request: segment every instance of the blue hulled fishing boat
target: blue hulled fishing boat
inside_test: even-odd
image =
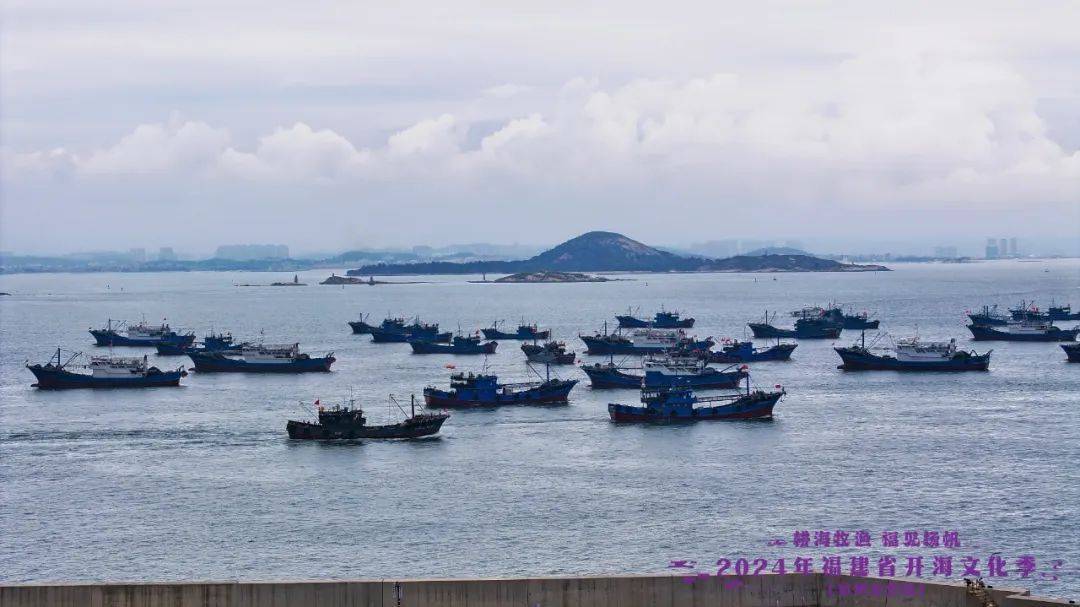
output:
[[[148,365],[146,356],[139,358],[101,357],[91,357],[88,365],[80,366],[71,364],[81,353],[75,353],[63,362],[60,348],[56,352],[55,362],[51,360],[45,364],[26,365],[38,380],[33,386],[42,389],[109,388],[126,388],[179,386],[181,378],[187,375],[184,368],[180,367],[172,371],[164,371]],[[88,369],[89,373],[75,371],[83,368]]]
[[[695,318],[681,318],[679,311],[666,311],[661,306],[661,310],[655,313],[652,320],[647,320],[636,317],[630,311],[625,315],[616,315],[620,328],[637,328],[680,329],[692,328],[695,322]]]
[[[631,331],[628,337],[619,332],[607,334],[605,325],[605,332],[578,336],[586,345],[587,353],[597,355],[633,355],[656,354],[676,350],[687,352],[699,350],[707,350],[715,344],[710,338],[700,340],[687,336],[683,330],[641,329]]]
[[[737,394],[705,397],[697,397],[690,388],[679,386],[642,389],[641,394],[642,407],[613,403],[608,405],[609,416],[613,422],[682,422],[716,420],[768,419],[772,417],[774,407],[786,393],[781,387],[777,386],[778,391],[768,392],[760,390],[751,391],[748,378],[746,391]],[[707,406],[694,406],[709,402]]]
[[[1052,320],[1050,316],[1047,312],[1039,310],[1034,301],[1030,302],[1022,300],[1020,304],[1015,308],[1009,308],[1010,318],[1015,321],[1047,322]]]
[[[1060,306],[1055,305],[1052,303],[1048,310],[1049,320],[1053,321],[1064,320],[1080,320],[1080,311],[1073,312],[1068,304]]]
[[[997,305],[989,306],[984,305],[980,311],[976,313],[968,312],[968,316],[973,325],[988,326],[1002,326],[1007,325],[1010,321],[1010,316],[998,312]]]
[[[414,401],[409,415],[401,422],[384,425],[369,425],[362,409],[354,406],[353,401],[346,406],[323,407],[316,399],[317,422],[289,420],[286,427],[290,439],[326,440],[339,439],[400,439],[426,437],[438,433],[442,425],[450,416],[445,412],[416,414]],[[391,396],[391,402],[396,405],[396,401]]]
[[[142,322],[135,325],[129,325],[121,331],[113,326],[110,318],[105,329],[88,329],[98,346],[153,347],[160,343],[165,343],[182,347],[190,346],[194,341],[195,337],[194,333],[190,333],[181,335],[172,330],[167,323],[155,327]]]
[[[958,351],[955,338],[945,342],[922,342],[916,337],[897,341],[892,354],[876,354],[866,347],[864,336],[861,344],[834,348],[843,361],[839,368],[846,370],[936,371],[987,371],[992,350],[982,354],[971,351]]]
[[[212,332],[203,338],[201,348],[195,344],[183,345],[167,342],[161,342],[155,345],[158,354],[164,356],[173,356],[184,355],[191,351],[203,351],[207,352],[233,350],[252,345],[247,343],[241,344],[234,344],[232,335],[229,333],[217,334]]]
[[[242,372],[277,373],[329,372],[331,366],[336,360],[331,352],[322,357],[313,357],[300,351],[297,343],[282,345],[258,345],[237,350],[217,351],[191,351],[187,352],[193,363],[195,369],[200,372]]]
[[[497,376],[489,374],[456,373],[451,376],[450,390],[444,390],[433,387],[428,387],[423,390],[425,402],[430,407],[488,407],[517,404],[537,404],[566,403],[571,390],[578,382],[574,380],[546,379],[545,381],[504,384],[499,384]]]
[[[451,340],[451,332],[439,332],[439,325],[435,323],[428,324],[420,322],[419,318],[415,318],[412,323],[399,325],[395,323],[388,326],[372,327],[370,331],[374,343],[404,343],[414,340],[420,340],[435,343],[445,343]]]
[[[466,354],[470,355],[483,354],[494,354],[498,345],[495,341],[483,343],[479,335],[469,336],[458,335],[453,337],[451,343],[441,343],[424,339],[409,338],[408,342],[415,354]]]
[[[860,313],[854,314],[842,313],[843,320],[842,324],[842,328],[846,330],[875,330],[879,328],[880,322],[878,319],[870,320],[868,313],[864,311]]]
[[[568,351],[565,343],[561,341],[549,341],[542,344],[522,344],[521,349],[525,354],[528,361],[546,364],[555,364],[559,365],[572,364],[576,361],[576,353],[573,351]]]
[[[714,363],[725,363],[730,364],[769,361],[784,361],[789,360],[797,344],[783,344],[779,343],[765,348],[755,348],[752,341],[721,340],[721,351],[708,351],[700,353],[707,362]]]
[[[981,341],[1034,341],[1043,342],[1066,341],[1075,341],[1077,334],[1080,333],[1080,328],[1064,329],[1054,326],[1051,322],[1035,321],[1023,321],[1019,323],[1011,323],[1003,327],[985,326],[972,324],[967,327],[973,335],[973,339]]]
[[[1075,343],[1073,344],[1062,344],[1061,346],[1067,356],[1067,360],[1070,362],[1076,362],[1080,363],[1080,343]]]
[[[740,381],[748,375],[745,367],[735,370],[726,369],[722,370],[715,369],[699,358],[667,356],[653,359],[646,359],[641,367],[633,367],[619,366],[611,362],[604,364],[585,364],[580,367],[590,379],[592,387],[600,389],[654,387],[674,385],[684,385],[698,389],[727,389],[737,387]],[[628,372],[642,369],[643,374]]]
[[[785,329],[777,327],[769,323],[768,312],[763,323],[748,323],[754,337],[761,338],[833,339],[839,338],[844,326],[843,315],[836,309],[827,311],[820,308],[809,308],[792,314],[798,315],[793,329]]]
[[[354,334],[371,334],[372,330],[380,328],[385,329],[403,329],[406,323],[405,318],[395,318],[389,317],[383,320],[380,325],[372,325],[367,322],[368,315],[361,314],[359,321],[347,321]]]
[[[498,323],[494,323],[492,327],[481,329],[485,338],[491,340],[547,340],[550,336],[551,331],[546,329],[542,330],[535,324],[519,324],[515,332],[504,332],[498,329]]]

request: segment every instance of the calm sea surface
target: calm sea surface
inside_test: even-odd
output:
[[[1056,596],[1080,598],[1080,365],[1069,365],[1057,344],[970,343],[963,312],[986,303],[1014,304],[1023,299],[1080,303],[1080,261],[957,265],[896,265],[892,273],[767,275],[640,275],[625,283],[532,285],[469,284],[461,277],[431,277],[431,284],[333,287],[317,285],[328,271],[301,273],[307,288],[236,287],[236,283],[268,283],[291,275],[208,273],[42,275],[0,276],[0,346],[0,579],[7,581],[424,577],[664,571],[671,559],[695,559],[713,571],[719,558],[813,558],[818,571],[825,555],[870,555],[873,574],[880,552],[925,558],[951,553],[956,561],[974,555],[982,572],[992,552],[1006,557],[1010,582]],[[960,340],[963,347],[994,350],[990,372],[955,375],[839,372],[831,341],[801,341],[790,362],[753,364],[754,382],[788,389],[773,421],[618,427],[607,420],[607,402],[637,402],[634,391],[592,391],[585,382],[572,391],[570,405],[456,412],[435,440],[335,444],[289,441],[285,421],[311,416],[297,404],[356,397],[376,424],[386,418],[388,393],[403,397],[448,380],[447,362],[462,370],[481,370],[483,357],[413,356],[406,344],[372,345],[369,336],[352,336],[346,323],[361,313],[419,315],[448,329],[488,327],[495,319],[538,321],[582,352],[576,333],[594,330],[632,305],[647,313],[663,304],[698,318],[695,334],[742,337],[745,325],[769,309],[784,312],[833,300],[876,315],[891,335]],[[121,391],[36,391],[23,361],[44,362],[56,346],[97,353],[87,329],[113,319],[143,318],[205,333],[212,328],[270,342],[300,341],[304,351],[337,355],[333,373],[285,376],[191,374],[180,388]],[[766,546],[770,539],[791,539],[795,530],[870,530],[872,549]],[[957,530],[962,547],[882,549],[880,534],[894,530]],[[531,378],[517,343],[504,341],[486,364],[506,382]],[[1039,567],[1029,580],[1019,580],[1012,564],[1018,555],[1035,555]],[[161,368],[189,364],[187,358],[150,355]],[[563,367],[560,376],[586,379],[576,367]],[[1058,581],[1041,579],[1059,558]]]

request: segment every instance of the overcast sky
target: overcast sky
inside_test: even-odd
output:
[[[651,243],[683,243],[733,237],[919,238],[1078,236],[1080,223],[1080,2],[1024,2],[607,2],[490,2],[185,2],[6,0],[0,40],[0,133],[2,144],[0,249],[32,253],[167,246],[206,253],[222,242],[282,242],[298,251],[456,242],[552,243],[589,229],[611,229]]]

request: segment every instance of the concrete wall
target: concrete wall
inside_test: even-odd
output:
[[[679,575],[632,576],[593,576],[553,578],[267,582],[223,582],[119,584],[41,584],[0,586],[0,607],[352,607],[489,607],[501,606],[532,607],[894,607],[898,605],[949,607],[981,607],[980,602],[968,595],[964,584],[914,581],[909,587],[897,584],[905,580],[793,574],[779,575],[702,577],[689,584]],[[1048,607],[1062,605],[1068,602],[1029,597],[1023,589],[994,588],[992,594],[999,607]],[[846,586],[850,594],[840,592]],[[881,595],[870,594],[876,588]]]

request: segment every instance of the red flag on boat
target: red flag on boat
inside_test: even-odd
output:
[[[443,366],[448,369],[456,369],[456,367],[455,365],[451,363],[448,363]]]
[[[315,406],[319,406],[320,404],[320,399],[317,399],[314,403]]]
[[[745,364],[740,367],[740,370],[748,370],[748,365],[745,365]]]
[[[777,389],[782,389],[782,385],[780,384],[775,384],[774,388],[775,387]]]

